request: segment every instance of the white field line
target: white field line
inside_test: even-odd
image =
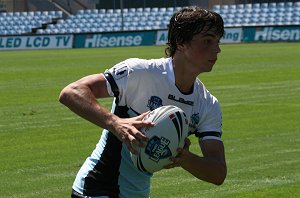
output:
[[[257,90],[272,89],[285,88],[289,88],[293,87],[295,88],[299,88],[300,80],[294,80],[290,81],[284,81],[268,83],[247,84],[239,85],[228,85],[214,86],[213,89],[216,90],[224,90],[232,89],[251,90]]]
[[[293,160],[288,160],[277,161],[276,165],[274,162],[268,163],[263,162],[259,163],[256,163],[259,165],[253,166],[248,166],[243,168],[232,170],[231,171],[230,175],[235,175],[241,173],[257,171],[261,171],[272,168],[273,169],[275,168],[273,167],[278,167],[280,166],[294,164],[298,164],[300,163],[300,159],[297,159]],[[261,173],[257,172],[256,173],[257,176]]]

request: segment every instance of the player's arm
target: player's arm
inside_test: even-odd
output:
[[[136,129],[145,126],[150,126],[151,124],[141,120],[147,114],[142,114],[137,117],[125,119],[120,118],[112,113],[101,105],[97,99],[100,98],[110,97],[110,96],[107,90],[106,80],[103,74],[92,74],[94,75],[87,76],[77,81],[70,84],[64,88],[61,92],[59,97],[59,101],[66,106],[71,110],[78,115],[100,127],[104,128],[114,133],[115,136],[121,141],[126,144],[130,151],[135,152],[135,151],[131,145],[136,144],[143,146],[147,140],[146,136],[141,133]]]
[[[59,97],[59,101],[66,106],[75,113],[89,121],[99,126],[111,127],[113,122],[117,119],[114,115],[104,108],[102,106],[97,100],[97,98],[101,98],[110,97],[106,89],[106,82],[102,74],[95,74],[93,75],[87,76],[66,86],[61,92]]]
[[[221,185],[224,181],[226,177],[227,171],[225,156],[224,147],[223,142],[218,140],[209,139],[207,140],[200,140],[199,143],[202,151],[203,157],[200,157],[192,153],[189,154],[191,155],[189,159],[186,163],[183,163],[183,168],[187,170],[195,176],[200,179],[217,185]]]
[[[175,166],[180,166],[187,171],[199,179],[218,185],[221,185],[224,181],[226,177],[227,171],[226,163],[225,159],[224,148],[223,142],[218,140],[209,139],[207,140],[203,140],[199,142],[203,155],[204,156],[199,156],[189,151],[189,139],[187,142],[185,148],[178,149],[178,153],[179,153],[178,157],[172,158],[173,163],[165,168],[171,168]]]

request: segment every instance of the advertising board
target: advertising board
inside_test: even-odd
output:
[[[153,45],[154,43],[155,31],[148,31],[146,32],[128,32],[120,33],[122,32],[117,33],[85,34],[83,34],[75,35],[75,42],[74,44],[75,48],[86,48],[107,47],[111,47],[132,46],[138,46]]]
[[[73,35],[40,35],[38,36],[10,36],[0,37],[0,50],[15,50],[34,49],[51,49],[68,48],[72,48],[73,39]]]
[[[248,27],[244,28],[244,32],[243,41],[246,42],[263,42],[290,41],[300,41],[300,26],[280,26],[276,27]]]
[[[225,33],[221,39],[220,43],[241,43],[242,39],[242,35],[243,33],[242,28],[225,28]],[[155,44],[158,45],[165,45],[167,42],[168,36],[168,32],[167,30],[163,30],[161,31],[157,31],[157,35]]]

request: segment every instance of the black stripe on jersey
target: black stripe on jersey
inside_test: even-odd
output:
[[[130,110],[136,114],[136,116],[140,115],[140,113],[139,113],[133,109],[131,107]]]
[[[199,138],[202,138],[208,136],[212,136],[221,138],[221,133],[220,132],[210,131],[206,131],[208,132],[195,133],[195,136]]]
[[[107,138],[106,145],[98,162],[92,170],[88,174],[85,178],[84,187],[84,195],[97,196],[104,195],[108,195],[114,197],[118,197],[120,191],[119,190],[118,180],[119,174],[119,169],[121,161],[121,156],[122,142],[117,139],[110,131]]]
[[[99,160],[93,169],[88,174],[85,178],[84,187],[84,195],[95,196],[107,195],[110,197],[119,197],[120,192],[118,182],[119,174],[119,170],[121,162],[121,157],[122,143],[113,133],[109,132],[107,138],[105,146],[103,151]],[[128,118],[128,113],[127,115],[128,108],[124,106],[116,106],[114,113],[122,118]]]
[[[118,104],[119,100],[119,89],[113,77],[110,73],[106,72],[105,71],[104,75],[107,80],[109,83],[111,87],[113,94],[114,92],[114,96],[116,99],[116,104]]]

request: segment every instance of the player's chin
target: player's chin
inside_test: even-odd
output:
[[[212,71],[213,65],[209,64],[207,65],[206,65],[205,69],[204,67],[202,72],[208,72]]]
[[[205,68],[206,71],[204,72],[210,72],[213,68],[213,67],[216,62],[216,60],[211,60],[210,62],[209,60]]]
[[[208,63],[213,66],[216,62],[217,60],[218,59],[214,59],[212,60],[208,60]]]

